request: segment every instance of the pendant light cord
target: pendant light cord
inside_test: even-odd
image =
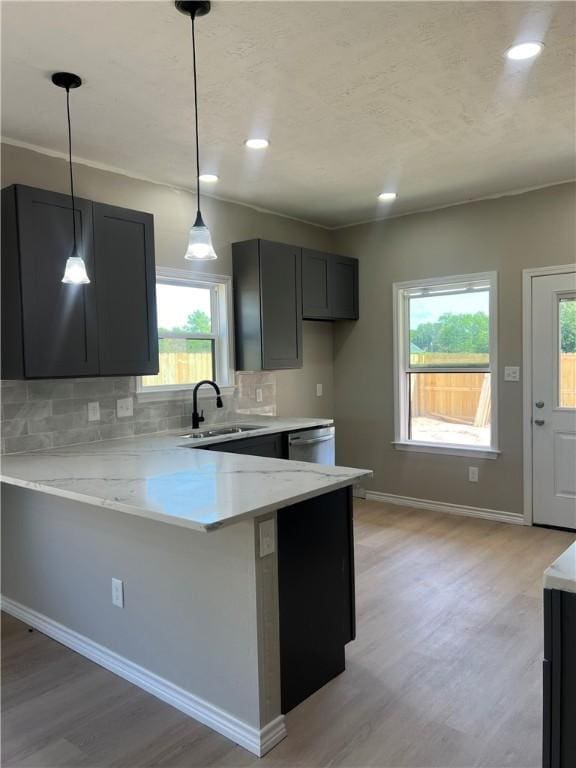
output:
[[[77,256],[77,240],[76,231],[75,208],[74,182],[73,178],[72,155],[71,117],[70,116],[70,96],[69,89],[67,86],[66,91],[67,121],[68,127],[69,160],[70,187],[72,202],[73,241],[73,256]]]
[[[197,202],[197,212],[200,216],[200,187],[199,144],[198,113],[197,75],[196,64],[195,22],[195,12],[191,12],[192,34],[193,64],[194,95],[195,115],[196,156],[196,160],[197,174],[196,178]]]

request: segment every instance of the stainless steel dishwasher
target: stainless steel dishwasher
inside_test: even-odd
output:
[[[322,427],[319,428],[290,433],[288,438],[289,452],[289,459],[294,460],[329,465],[335,465],[335,427]]]

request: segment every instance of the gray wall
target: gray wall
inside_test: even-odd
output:
[[[338,464],[373,468],[375,475],[370,487],[381,492],[522,513],[522,383],[503,382],[503,366],[522,364],[522,270],[526,268],[572,263],[576,253],[576,184],[565,184],[515,196],[478,202],[340,230],[336,233],[335,248],[360,259],[360,321],[335,326],[335,401],[338,441]],[[390,444],[394,437],[393,407],[392,288],[393,282],[497,269],[499,281],[499,428],[501,455],[496,461],[426,454],[411,454],[395,451]],[[480,478],[477,484],[467,482],[467,466],[480,466]]]
[[[2,595],[92,640],[259,729],[280,714],[276,554],[257,559],[254,519],[208,533],[201,533],[17,487],[2,484]],[[124,581],[124,609],[113,606],[111,601],[111,577]]]
[[[231,274],[231,246],[233,242],[257,237],[326,250],[331,248],[331,233],[324,229],[236,204],[209,198],[203,200],[203,213],[211,232],[219,260],[213,264],[189,264],[183,258],[187,242],[188,230],[195,216],[196,197],[186,191],[79,164],[75,164],[75,183],[78,196],[97,201],[154,213],[156,257],[157,265],[183,269],[188,265],[196,271],[211,271],[221,274]],[[333,416],[332,383],[332,331],[329,325],[319,332],[313,323],[305,323],[303,345],[305,358],[304,367],[283,377],[284,385],[279,387],[276,408],[279,416]],[[67,165],[64,160],[15,146],[2,144],[1,187],[18,183],[68,193]],[[321,398],[315,398],[315,383],[323,383],[326,394]]]

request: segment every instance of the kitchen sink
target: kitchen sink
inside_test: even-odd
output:
[[[202,430],[197,432],[184,435],[181,437],[196,439],[208,438],[242,433],[260,429],[262,429],[262,426],[248,425],[241,424],[243,425],[232,425],[224,427]]]

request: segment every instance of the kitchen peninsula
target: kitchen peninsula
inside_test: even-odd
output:
[[[255,753],[262,756],[287,734],[283,714],[344,669],[344,645],[354,637],[352,518],[352,485],[368,471],[226,452],[226,443],[243,440],[244,433],[200,440],[173,434],[108,441],[3,457],[2,481],[3,541],[3,609],[168,702]],[[329,421],[300,420],[253,424],[252,436],[316,426]]]

